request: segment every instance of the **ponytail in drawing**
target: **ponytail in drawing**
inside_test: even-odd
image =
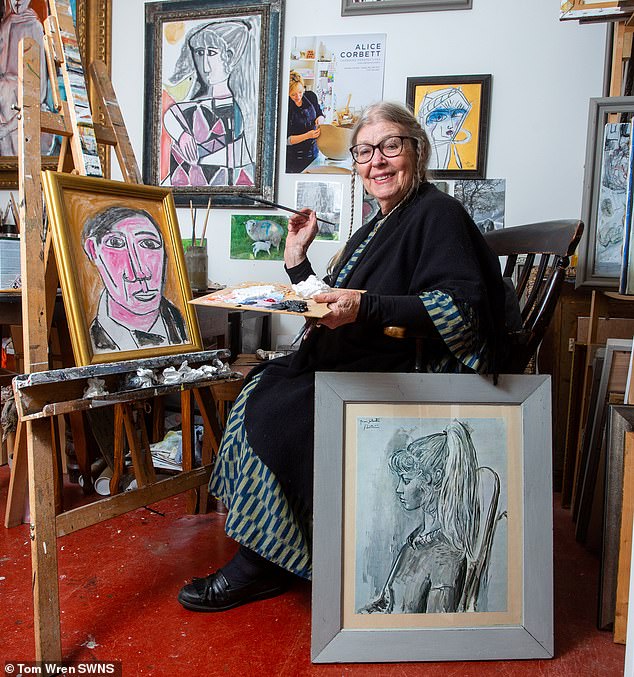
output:
[[[477,457],[468,426],[455,419],[446,429],[445,433],[447,437],[444,475],[440,491],[438,510],[438,516],[443,533],[456,549],[464,552],[467,557],[473,557],[480,519],[477,491]]]

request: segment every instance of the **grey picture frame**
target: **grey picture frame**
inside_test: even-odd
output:
[[[319,373],[315,376],[315,479],[311,655],[313,663],[466,660],[549,658],[553,655],[552,475],[551,464],[552,442],[550,376],[501,375],[496,386],[491,379],[480,375]],[[345,429],[349,406],[431,404],[438,405],[490,405],[492,415],[509,410],[521,420],[516,432],[520,453],[521,480],[516,491],[522,506],[520,524],[521,546],[517,551],[521,582],[521,607],[518,624],[476,624],[473,614],[433,614],[448,617],[432,627],[381,627],[382,614],[373,614],[372,618],[378,618],[377,627],[360,629],[344,627],[344,559],[345,553],[344,522],[350,505],[346,500],[346,469]]]
[[[211,197],[212,207],[236,207],[263,208],[261,204],[247,199],[251,196],[271,201],[275,197],[277,169],[277,128],[281,55],[280,46],[283,24],[284,0],[177,0],[164,2],[153,2],[145,4],[145,88],[143,166],[144,183],[151,185],[162,185],[160,162],[162,149],[166,142],[163,131],[162,54],[164,25],[169,22],[199,21],[245,23],[253,32],[255,21],[259,22],[259,38],[248,38],[256,43],[247,49],[257,56],[257,63],[240,75],[245,90],[251,93],[248,110],[241,111],[235,92],[232,105],[240,114],[234,114],[231,132],[239,125],[244,129],[250,128],[256,141],[247,151],[253,162],[253,185],[249,185],[234,177],[227,182],[220,181],[197,185],[171,185],[176,206],[196,205],[205,207]],[[212,133],[218,124],[212,121],[210,125]],[[227,156],[234,156],[238,151],[230,151]],[[248,116],[252,122],[250,126],[246,121]],[[204,153],[213,152],[208,147]],[[208,141],[215,145],[219,141]],[[230,75],[228,82],[232,88]]]
[[[472,0],[359,0],[342,0],[341,16],[351,16],[373,14],[451,10],[464,10],[472,8]]]
[[[590,404],[586,426],[588,445],[585,444],[586,439],[584,435],[584,445],[582,449],[582,464],[580,470],[578,500],[573,511],[573,516],[576,521],[575,535],[578,541],[585,542],[588,535],[598,474],[601,463],[602,444],[606,430],[608,405],[607,400],[614,367],[615,353],[622,353],[629,354],[632,350],[632,339],[607,339],[596,397]]]
[[[620,543],[621,517],[623,498],[623,467],[625,440],[626,433],[634,431],[634,405],[609,405],[607,434],[606,475],[605,500],[603,522],[603,536],[600,575],[597,624],[600,629],[607,629],[615,622],[617,578]]]
[[[634,96],[627,97],[614,97],[590,98],[589,106],[584,177],[583,183],[581,220],[586,224],[581,242],[579,246],[575,286],[618,290],[621,266],[621,259],[610,274],[596,273],[597,263],[595,254],[597,237],[597,228],[604,138],[603,131],[607,122],[613,122],[615,116],[627,116],[629,120],[634,114]]]

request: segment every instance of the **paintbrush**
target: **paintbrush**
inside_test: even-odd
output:
[[[307,215],[304,212],[282,205],[273,202],[259,197],[255,197],[247,194],[241,193],[236,194],[243,199],[251,200],[257,202],[273,207],[297,214],[305,216]],[[337,224],[321,218],[316,216],[316,220],[331,225],[336,226]]]
[[[192,238],[191,247],[195,246],[196,241],[195,228],[195,211],[193,207],[193,202],[194,201],[190,200],[190,214],[192,225]]]
[[[204,240],[206,232],[211,204],[211,197],[209,197],[205,218],[202,234],[200,240],[201,247],[202,246],[204,246]]]

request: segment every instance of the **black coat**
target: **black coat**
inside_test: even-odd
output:
[[[477,318],[476,329],[490,348],[489,363],[494,371],[503,346],[504,326],[504,291],[498,259],[487,246],[481,234],[460,203],[428,183],[424,183],[414,197],[391,214],[372,239],[341,287],[364,290],[357,322],[333,330],[323,327],[313,329],[294,355],[272,361],[263,368],[261,380],[247,401],[245,420],[248,440],[254,451],[274,473],[286,492],[296,497],[309,509],[312,505],[312,488],[314,413],[314,371],[408,372],[413,370],[415,351],[413,340],[394,339],[383,335],[383,328],[390,325],[425,326],[430,322],[418,293],[438,290],[449,293],[459,308],[471,308]],[[342,266],[373,228],[373,222],[358,230],[348,242],[342,261]],[[425,343],[432,363],[447,354],[447,348],[437,334]],[[307,261],[288,271],[294,284],[313,272]],[[338,273],[336,269],[331,279],[336,280]]]

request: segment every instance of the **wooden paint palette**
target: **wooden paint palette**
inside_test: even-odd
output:
[[[314,318],[321,318],[330,312],[326,303],[317,303],[311,299],[304,299],[295,293],[291,286],[278,283],[246,282],[239,285],[229,287],[192,300],[189,303],[196,305],[216,307],[237,310],[250,310],[262,312],[296,315]],[[269,306],[237,301],[234,294],[239,290],[245,290],[251,287],[271,287],[275,292],[283,294],[282,301],[306,301],[308,308],[307,312],[298,312],[290,310],[284,310],[274,309]]]

